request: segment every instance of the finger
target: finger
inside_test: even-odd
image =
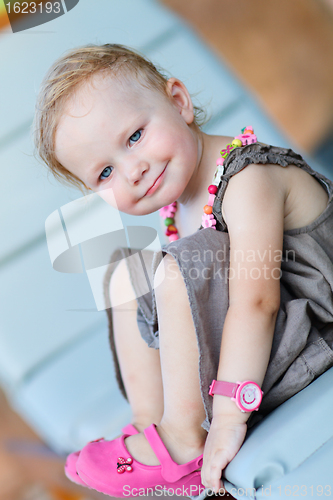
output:
[[[201,472],[201,483],[206,487],[207,487],[207,483],[206,478],[202,470]]]
[[[210,468],[209,475],[210,482],[214,483],[216,485],[220,485],[221,478],[222,476],[222,472],[224,468],[220,461],[213,463]]]
[[[227,492],[224,486],[222,480],[219,484],[219,487],[213,488],[210,489],[215,493],[215,494],[220,496],[223,497],[227,494]]]
[[[227,491],[224,485],[224,483],[222,479],[220,481],[220,489],[221,495],[225,496],[227,493]]]
[[[205,488],[211,488],[211,483],[209,475],[203,473],[203,471],[201,471],[201,481]]]
[[[206,475],[205,471],[206,471],[205,454],[203,456],[203,461],[201,469],[201,481],[203,485],[205,485]]]
[[[222,474],[222,470],[219,464],[216,460],[214,464],[214,462],[209,465],[208,465],[201,470],[201,477],[202,483],[205,487],[213,489],[215,493],[220,487],[220,479]]]
[[[210,474],[209,484],[215,493],[218,493],[221,487],[221,478],[222,472],[221,468],[217,465],[213,467],[211,467]]]
[[[211,464],[211,465],[207,467],[205,475],[205,483],[207,487],[212,489],[215,493],[219,488],[219,480],[221,475],[221,471],[218,465],[216,464]]]
[[[210,464],[209,454],[207,453],[205,454],[204,452],[203,461],[203,462],[201,470],[201,481],[204,486],[208,488],[210,487],[210,468],[209,464]]]

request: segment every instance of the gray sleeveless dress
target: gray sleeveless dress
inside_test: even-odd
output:
[[[288,149],[257,143],[232,150],[225,162],[225,172],[221,180],[213,207],[213,212],[217,221],[217,230],[202,228],[192,235],[182,238],[163,247],[163,255],[145,251],[137,252],[122,248],[112,256],[111,263],[105,277],[105,297],[109,306],[109,283],[113,271],[120,259],[132,255],[127,261],[132,283],[138,298],[138,325],[142,336],[151,348],[159,348],[158,324],[153,290],[146,294],[147,281],[150,291],[154,272],[161,258],[168,252],[177,262],[185,282],[196,332],[199,350],[199,372],[202,398],[206,413],[206,419],[202,425],[208,431],[212,417],[212,397],[208,395],[209,385],[217,376],[222,330],[228,307],[228,287],[229,241],[227,227],[221,214],[221,203],[230,177],[252,163],[277,164],[283,167],[293,164],[311,174],[324,186],[329,198],[328,205],[322,214],[308,226],[284,232],[280,285],[281,301],[276,323],[270,359],[262,387],[264,394],[260,410],[252,414],[248,422],[248,427],[252,427],[268,413],[311,383],[314,379],[333,366],[333,182],[311,169],[301,156]],[[110,332],[110,341],[116,369],[116,375],[121,392],[126,397],[114,344],[111,308],[108,312]]]

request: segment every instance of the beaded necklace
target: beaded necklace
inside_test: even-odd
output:
[[[205,205],[203,209],[204,213],[202,216],[202,228],[208,228],[210,227],[216,231],[216,220],[213,214],[213,206],[215,198],[221,179],[224,174],[224,161],[233,149],[250,144],[256,143],[257,139],[252,126],[247,126],[242,129],[241,134],[235,137],[233,141],[220,151],[221,157],[218,158],[216,162],[217,166],[212,183],[208,188],[209,196],[207,205]],[[177,203],[176,201],[162,208],[159,211],[161,217],[165,220],[166,230],[165,235],[169,237],[170,242],[178,240],[180,237],[177,229],[174,223],[174,217],[177,210]]]

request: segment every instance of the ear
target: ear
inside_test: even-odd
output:
[[[171,100],[177,107],[180,113],[183,117],[185,121],[188,125],[194,122],[194,115],[193,104],[189,93],[185,85],[179,80],[173,77],[167,81],[167,91]]]

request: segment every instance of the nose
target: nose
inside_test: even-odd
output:
[[[138,159],[134,159],[127,162],[126,175],[129,182],[133,185],[138,184],[149,169],[149,164],[145,161],[143,161]]]

